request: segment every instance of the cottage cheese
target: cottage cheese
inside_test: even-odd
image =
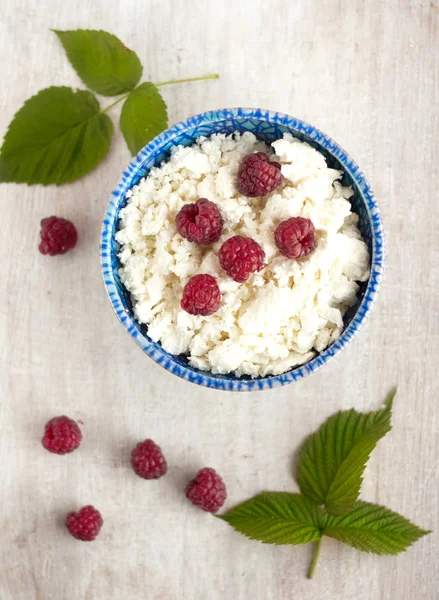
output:
[[[360,282],[368,280],[370,259],[368,250],[357,227],[358,219],[349,202],[353,190],[341,185],[342,172],[328,168],[324,156],[310,146],[287,134],[269,147],[249,132],[231,135],[216,134],[209,138],[201,138],[192,146],[174,148],[169,161],[156,168],[127,194],[127,205],[120,212],[120,228],[115,237],[120,245],[120,278],[132,297],[135,316],[139,322],[148,326],[148,336],[173,355],[186,354],[192,366],[215,373],[256,376],[277,375],[308,361],[338,338],[343,328],[343,315],[356,301]],[[175,216],[185,203],[205,197],[217,204],[225,221],[221,239],[210,247],[198,246],[187,241],[176,231]],[[238,193],[235,182],[240,162],[246,154],[258,151],[275,154],[284,176],[284,184],[264,198],[247,198]],[[237,234],[254,238],[265,249],[267,265],[243,284],[235,282],[221,269],[217,257],[219,248],[226,239]],[[274,232],[280,221],[297,215],[311,219],[316,229],[317,248],[306,258],[297,262],[281,256],[274,242]],[[206,272],[216,278],[222,294],[221,308],[209,317],[193,316],[183,311],[180,306],[183,287],[191,276]]]

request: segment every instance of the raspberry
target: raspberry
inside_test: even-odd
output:
[[[176,224],[178,232],[186,239],[191,242],[198,244],[210,244],[217,241],[221,235],[223,223],[222,217],[216,204],[204,198],[200,198],[196,203],[184,205],[176,216]]]
[[[72,222],[63,218],[52,216],[42,220],[40,233],[41,239],[39,246],[39,250],[42,254],[51,256],[65,253],[74,248],[77,242],[77,232],[76,228]]]
[[[283,176],[280,169],[280,164],[276,162],[270,162],[268,155],[262,152],[247,155],[243,160],[240,166],[237,177],[237,185],[239,192],[248,197],[265,196],[276,188],[283,180]]]
[[[227,497],[226,488],[224,482],[218,473],[214,469],[206,467],[200,470],[192,481],[187,486],[185,492],[187,498],[196,506],[208,512],[214,513],[218,511],[224,503]]]
[[[275,243],[281,254],[289,258],[298,259],[308,256],[315,248],[316,244],[314,233],[315,229],[313,223],[308,219],[300,217],[294,217],[280,223],[275,232]]]
[[[160,447],[155,442],[150,439],[146,439],[145,441],[138,443],[136,447],[132,450],[131,459],[131,463],[134,470],[137,475],[145,479],[157,479],[163,476],[167,471],[167,464]]]
[[[265,253],[261,246],[257,242],[252,239],[241,236],[234,236],[225,241],[219,251],[218,256],[221,267],[236,281],[241,283],[246,281],[251,273],[259,271],[264,267]]]
[[[51,419],[45,426],[45,433],[42,439],[43,446],[49,451],[60,455],[70,453],[80,446],[82,438],[82,434],[80,429],[76,422],[66,416],[60,416]]]
[[[84,541],[93,541],[98,534],[103,524],[103,520],[99,511],[91,505],[87,505],[79,510],[78,512],[70,512],[66,517],[65,524],[71,535],[77,539]]]
[[[201,274],[191,277],[184,287],[183,294],[181,301],[181,308],[189,314],[207,316],[213,314],[218,310],[221,300],[221,295],[219,287],[214,277],[208,274]]]

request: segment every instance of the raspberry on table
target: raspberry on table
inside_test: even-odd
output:
[[[265,253],[261,246],[253,239],[241,236],[233,236],[224,242],[219,251],[218,256],[221,267],[236,281],[241,283],[246,281],[253,272],[258,272],[264,267],[265,259]]]
[[[224,503],[227,497],[226,487],[220,475],[212,468],[207,467],[200,470],[192,481],[187,486],[185,492],[187,498],[196,506],[208,512],[214,513],[218,511]]]
[[[54,256],[60,254],[64,254],[76,246],[78,234],[75,225],[67,219],[52,216],[41,220],[41,229],[40,233],[41,241],[39,245],[39,250],[42,254]]]
[[[186,239],[191,242],[198,244],[210,244],[216,242],[219,238],[222,232],[223,220],[217,205],[205,198],[199,198],[196,203],[185,204],[178,213],[176,217],[176,224],[178,232]]]
[[[316,242],[314,233],[315,229],[311,220],[301,217],[294,217],[280,223],[275,232],[275,242],[277,247],[282,255],[294,259],[299,259],[307,256],[316,248]]]
[[[277,162],[271,162],[267,154],[260,152],[245,156],[238,171],[237,180],[237,185],[239,192],[246,196],[250,197],[265,196],[274,190],[283,180],[283,176],[281,172],[281,165]]]
[[[216,312],[220,306],[221,298],[221,293],[217,282],[215,278],[208,274],[201,274],[191,277],[184,287],[181,302],[181,308],[188,313],[194,315],[208,316]]]
[[[77,539],[84,541],[93,541],[99,533],[100,530],[103,524],[103,520],[101,514],[97,509],[90,505],[86,505],[77,512],[70,512],[66,517],[65,524],[71,535]]]
[[[45,426],[45,432],[42,441],[43,446],[50,452],[62,455],[72,452],[80,445],[82,438],[81,430],[76,422],[66,416],[59,416],[51,419]]]
[[[152,439],[147,439],[142,442],[138,443],[132,451],[131,458],[131,462],[133,469],[137,475],[145,479],[158,479],[167,473],[167,462],[159,446]]]

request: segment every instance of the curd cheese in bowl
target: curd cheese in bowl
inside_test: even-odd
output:
[[[241,391],[264,389],[294,381],[316,370],[345,347],[362,325],[377,295],[383,266],[383,235],[380,214],[372,192],[361,170],[335,142],[312,126],[281,113],[243,108],[219,110],[198,115],[172,127],[147,145],[130,164],[112,196],[103,221],[101,244],[101,261],[106,289],[117,316],[138,345],[153,359],[174,374],[210,388]],[[244,276],[224,259],[225,248],[236,247],[236,240],[259,249],[258,260]],[[208,211],[214,208],[213,229],[194,235],[186,218],[201,206]],[[305,222],[311,243],[288,249],[283,234],[291,235],[291,222],[297,228]],[[191,303],[201,290],[196,287],[200,282],[215,289],[208,311],[199,311]],[[253,187],[242,177],[243,165],[254,165],[259,159],[269,164]],[[262,193],[267,177],[273,185]]]
[[[168,161],[153,169],[127,195],[127,205],[119,211],[120,223],[116,238],[120,246],[120,279],[132,296],[135,319],[147,327],[148,336],[170,354],[186,356],[191,366],[217,374],[256,377],[281,374],[308,361],[338,338],[343,328],[343,315],[357,300],[359,283],[368,280],[370,260],[368,248],[357,227],[358,219],[349,201],[353,189],[341,185],[342,171],[329,168],[323,155],[311,146],[287,133],[269,146],[250,132],[227,134],[217,133],[207,138],[201,137],[190,147],[175,146]],[[207,198],[219,207],[224,223],[220,239],[212,245],[196,245],[183,238],[177,230],[176,215],[185,203],[195,203],[199,198]],[[266,196],[249,198],[239,192],[236,184],[238,171],[244,157],[257,151],[272,155],[281,164],[283,183]],[[236,235],[248,237],[258,242],[265,252],[266,265],[242,284],[235,281],[219,266],[218,252],[225,240]],[[275,231],[280,222],[298,215],[311,220],[316,230],[316,247],[310,255],[299,261],[281,255],[275,243]],[[220,288],[222,300],[218,311],[208,316],[187,314],[180,305],[183,289],[190,277],[202,273],[214,276]]]

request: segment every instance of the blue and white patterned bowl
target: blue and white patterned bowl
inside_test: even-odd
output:
[[[159,364],[172,373],[194,383],[221,390],[238,391],[262,390],[290,383],[314,372],[345,347],[362,326],[377,296],[383,267],[383,227],[378,207],[373,193],[360,168],[337,143],[313,126],[287,115],[260,109],[235,108],[207,112],[190,118],[173,126],[145,146],[131,162],[113,193],[103,220],[100,251],[103,276],[107,292],[115,312],[124,327],[141,349]],[[167,159],[173,146],[192,144],[199,136],[208,136],[218,132],[229,134],[236,131],[251,131],[259,138],[271,143],[288,131],[301,140],[308,142],[325,156],[330,167],[340,169],[344,172],[343,185],[352,185],[354,192],[351,202],[354,210],[360,217],[359,227],[371,253],[371,274],[369,280],[363,285],[356,305],[349,310],[344,319],[345,329],[337,341],[306,364],[281,375],[254,379],[229,375],[217,375],[192,368],[183,356],[173,356],[163,350],[161,346],[148,338],[146,329],[135,320],[129,295],[119,280],[118,245],[114,238],[118,227],[118,212],[126,204],[126,193],[155,166]]]

